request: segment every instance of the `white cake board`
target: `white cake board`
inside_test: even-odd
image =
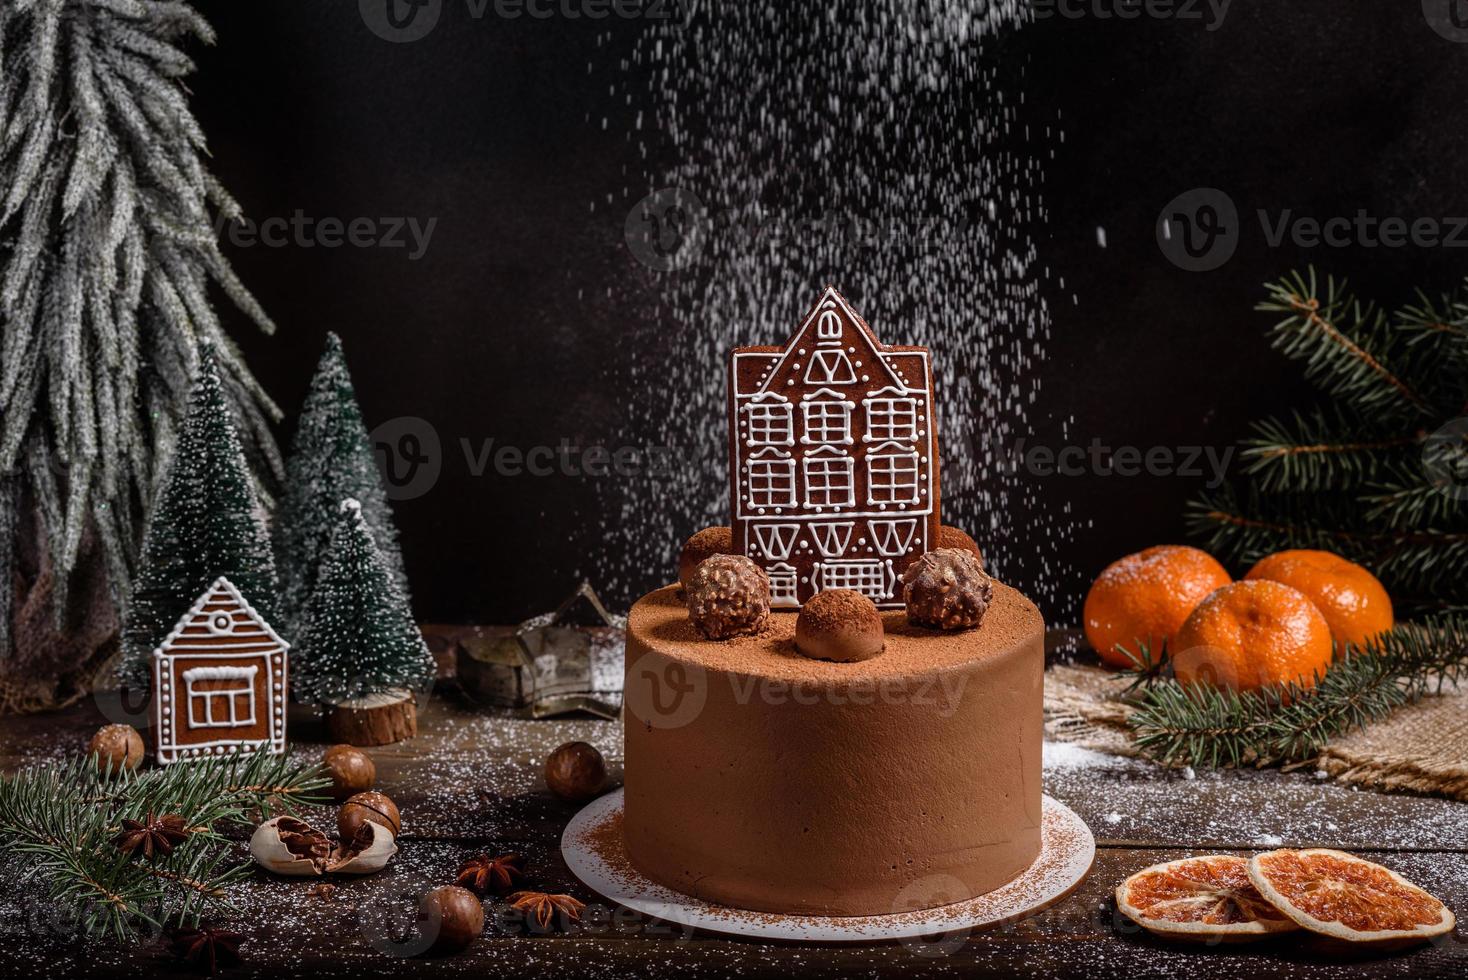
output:
[[[835,917],[757,913],[713,905],[651,882],[631,867],[619,838],[610,841],[606,827],[623,810],[623,791],[619,789],[590,803],[571,820],[562,837],[562,852],[569,869],[586,888],[620,905],[655,919],[700,930],[767,940],[839,943],[892,941],[989,928],[1037,913],[1066,898],[1089,872],[1096,852],[1092,833],[1074,812],[1049,796],[1042,796],[1042,842],[1040,855],[1020,877],[982,896],[939,907],[884,915]]]

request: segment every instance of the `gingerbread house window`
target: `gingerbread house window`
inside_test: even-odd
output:
[[[875,601],[887,598],[887,568],[884,563],[872,560],[856,560],[852,561],[823,563],[820,567],[821,588],[825,590],[848,589],[860,592]]]
[[[856,380],[855,372],[846,352],[837,349],[816,351],[812,356],[805,378],[807,383],[824,384],[853,384]]]
[[[806,505],[816,507],[848,507],[854,504],[854,460],[850,457],[840,453],[831,455],[809,455],[803,460],[806,491]]]
[[[842,322],[840,316],[832,309],[822,310],[817,323],[817,339],[823,341],[840,341],[842,334]]]
[[[849,444],[851,440],[851,404],[843,400],[811,400],[802,405],[804,417],[804,434],[802,441],[808,444]]]
[[[750,445],[793,445],[793,414],[790,404],[782,402],[773,403],[757,403],[747,406],[747,440]]]
[[[888,452],[870,455],[867,461],[869,502],[875,504],[908,504],[917,502],[919,495],[919,474],[918,457],[916,453],[894,453]]]
[[[766,458],[751,460],[748,465],[748,488],[750,505],[756,507],[793,507],[796,503],[795,476],[795,462],[791,459]]]
[[[255,724],[256,718],[255,680],[258,667],[215,666],[187,669],[182,674],[185,685],[188,723],[191,728],[229,728]]]
[[[877,442],[892,440],[912,441],[918,437],[916,399],[901,397],[870,398],[866,404],[867,426],[866,441]]]
[[[783,562],[770,566],[767,570],[770,583],[770,593],[771,605],[777,607],[798,607],[800,603],[798,598],[797,575],[795,568]]]

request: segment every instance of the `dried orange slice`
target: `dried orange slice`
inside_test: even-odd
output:
[[[1116,905],[1123,914],[1156,935],[1178,940],[1211,943],[1256,941],[1274,934],[1297,930],[1296,924],[1267,902],[1250,880],[1248,860],[1232,855],[1211,855],[1173,861],[1148,867],[1124,880],[1116,890]]]
[[[1451,931],[1456,923],[1453,913],[1441,901],[1389,869],[1343,852],[1327,849],[1279,850],[1258,854],[1249,861],[1248,876],[1260,893],[1284,914],[1305,929],[1357,945],[1390,946],[1410,945]]]

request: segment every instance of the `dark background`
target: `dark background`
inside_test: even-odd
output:
[[[297,408],[328,328],[342,334],[369,426],[404,415],[426,419],[442,437],[445,466],[433,490],[395,507],[419,617],[434,621],[515,621],[554,604],[588,566],[585,551],[606,514],[588,477],[472,477],[456,447],[459,437],[520,445],[615,442],[630,393],[607,381],[630,324],[659,316],[660,281],[635,265],[621,236],[626,207],[591,209],[590,203],[653,187],[666,160],[644,158],[628,135],[637,107],[626,103],[638,69],[624,64],[646,22],[472,18],[464,0],[445,0],[438,25],[422,41],[391,45],[367,29],[354,0],[198,0],[220,37],[189,81],[217,174],[253,219],[290,215],[438,217],[428,252],[414,262],[403,248],[226,246],[241,275],[280,326],[266,339],[228,314],[252,365],[289,414]],[[1463,178],[1468,47],[1435,34],[1416,1],[1341,4],[1338,0],[1234,0],[1216,31],[1203,20],[1051,17],[1009,32],[992,48],[1000,74],[1034,120],[1058,121],[1065,134],[1045,172],[1046,221],[1031,230],[1053,275],[1046,294],[1054,319],[1030,443],[1056,447],[1097,437],[1110,445],[1227,447],[1246,434],[1248,421],[1309,398],[1292,366],[1267,348],[1264,317],[1251,311],[1265,281],[1307,262],[1350,277],[1361,292],[1396,304],[1416,285],[1447,289],[1465,270],[1461,248],[1270,247],[1253,212],[1420,217],[1468,216],[1468,181]],[[1067,563],[1015,561],[1005,577],[1051,598],[1044,611],[1054,623],[1074,622],[1087,582],[1107,561],[1150,544],[1184,539],[1183,506],[1204,481],[1184,476],[1028,476],[1051,511],[1068,504],[1076,530]],[[1202,185],[1224,189],[1243,215],[1237,254],[1216,272],[1188,273],[1168,262],[1154,239],[1159,210],[1177,194]],[[671,569],[632,569],[610,599],[625,606],[629,589],[666,579]],[[1016,526],[1013,535],[1043,535],[1044,528]]]

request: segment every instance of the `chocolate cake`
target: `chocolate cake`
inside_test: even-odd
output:
[[[1043,621],[1038,609],[1017,590],[989,578],[968,535],[940,537],[936,448],[926,348],[884,346],[834,289],[828,289],[785,347],[736,350],[731,375],[732,548],[743,566],[722,555],[701,558],[697,584],[680,568],[697,610],[677,584],[660,588],[632,606],[627,631],[624,843],[629,859],[647,879],[712,903],[759,912],[847,916],[910,911],[914,896],[943,894],[945,905],[991,891],[1020,875],[1040,855]],[[694,542],[684,556],[708,554],[708,542]],[[756,581],[769,597],[745,595]],[[739,611],[738,633],[722,627]]]

